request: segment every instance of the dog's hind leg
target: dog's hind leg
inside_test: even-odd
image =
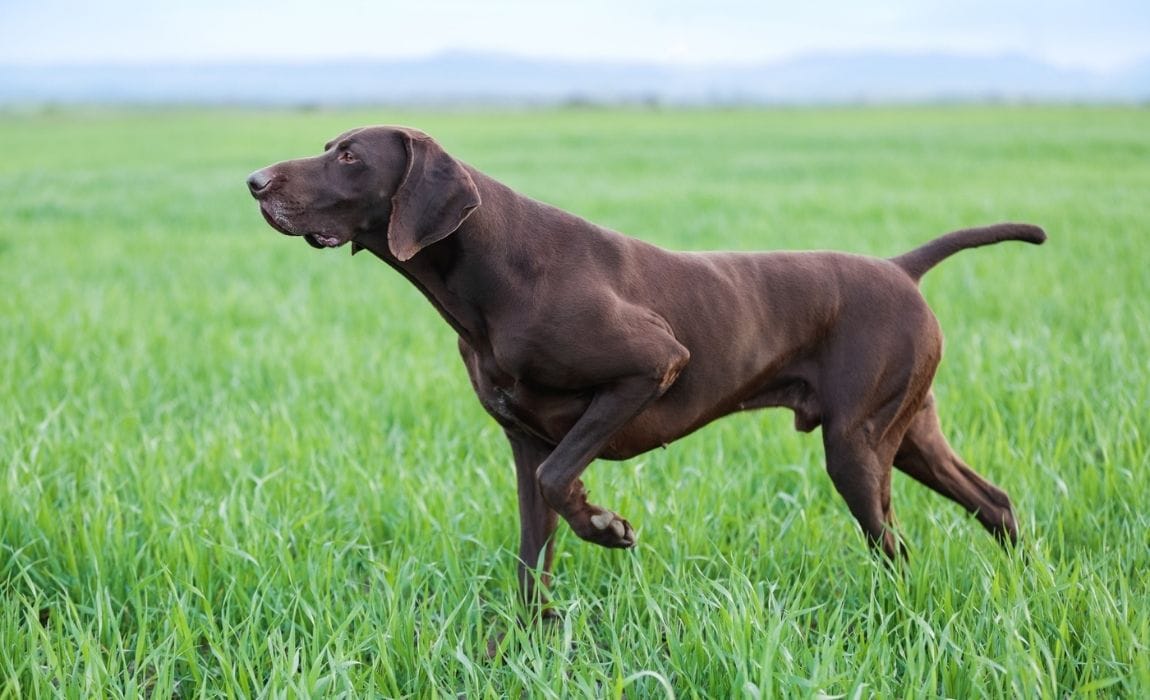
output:
[[[861,527],[870,545],[880,550],[892,560],[906,554],[896,537],[893,528],[893,512],[891,504],[891,469],[859,435],[840,433],[831,425],[825,425],[823,434],[828,473],[838,491]]]
[[[928,396],[912,421],[895,455],[894,466],[940,494],[958,503],[975,516],[1003,544],[1017,542],[1018,534],[1015,516],[1007,494],[970,469],[952,449],[941,431],[932,394]]]

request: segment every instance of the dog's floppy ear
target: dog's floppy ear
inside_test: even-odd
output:
[[[405,174],[392,198],[388,234],[388,244],[391,252],[399,261],[407,261],[424,248],[446,237],[455,231],[481,202],[477,187],[465,168],[448,154],[431,138],[419,132],[403,130],[401,134],[407,150],[407,164]]]

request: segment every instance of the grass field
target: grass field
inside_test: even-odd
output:
[[[1150,237],[1150,111],[1142,109],[990,107],[744,111],[534,111],[495,113],[157,111],[8,114],[0,123],[0,697],[908,697],[1147,697],[1150,693]],[[449,329],[414,288],[371,256],[313,250],[266,227],[244,187],[246,173],[271,161],[315,153],[326,139],[353,125],[392,122],[416,125],[434,134],[452,153],[527,193],[629,234],[676,249],[835,249],[890,256],[952,228],[1004,220],[1038,222],[1051,234],[1044,248],[1010,244],[961,254],[927,276],[923,286],[948,338],[936,386],[945,430],[967,462],[1013,495],[1026,542],[1009,556],[960,508],[897,474],[893,502],[912,557],[900,574],[876,563],[824,471],[819,436],[794,433],[788,411],[733,416],[659,452],[621,463],[595,463],[585,478],[597,501],[627,516],[640,532],[635,551],[605,551],[559,530],[555,601],[563,621],[544,630],[519,627],[513,569],[517,530],[513,469],[502,435],[472,396]]]

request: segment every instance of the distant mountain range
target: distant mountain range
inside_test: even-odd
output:
[[[452,52],[416,59],[314,62],[151,65],[0,66],[0,105],[112,103],[117,104],[162,104],[185,103],[271,105],[415,104],[472,103],[651,102],[685,104],[761,104],[972,101],[1110,101],[1133,102],[1150,100],[1150,61],[1109,73],[1053,66],[1021,55],[977,57],[937,53],[852,53],[808,55],[772,63],[683,67],[658,64],[549,60],[488,53]]]

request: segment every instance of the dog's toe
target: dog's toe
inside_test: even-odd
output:
[[[599,530],[605,530],[617,521],[615,519],[615,514],[608,511],[602,511],[591,516],[590,519],[592,525]]]
[[[611,548],[629,548],[634,546],[636,539],[635,533],[629,522],[612,512],[604,510],[598,510],[589,517],[590,529],[582,532],[576,531],[582,538],[600,545]]]

